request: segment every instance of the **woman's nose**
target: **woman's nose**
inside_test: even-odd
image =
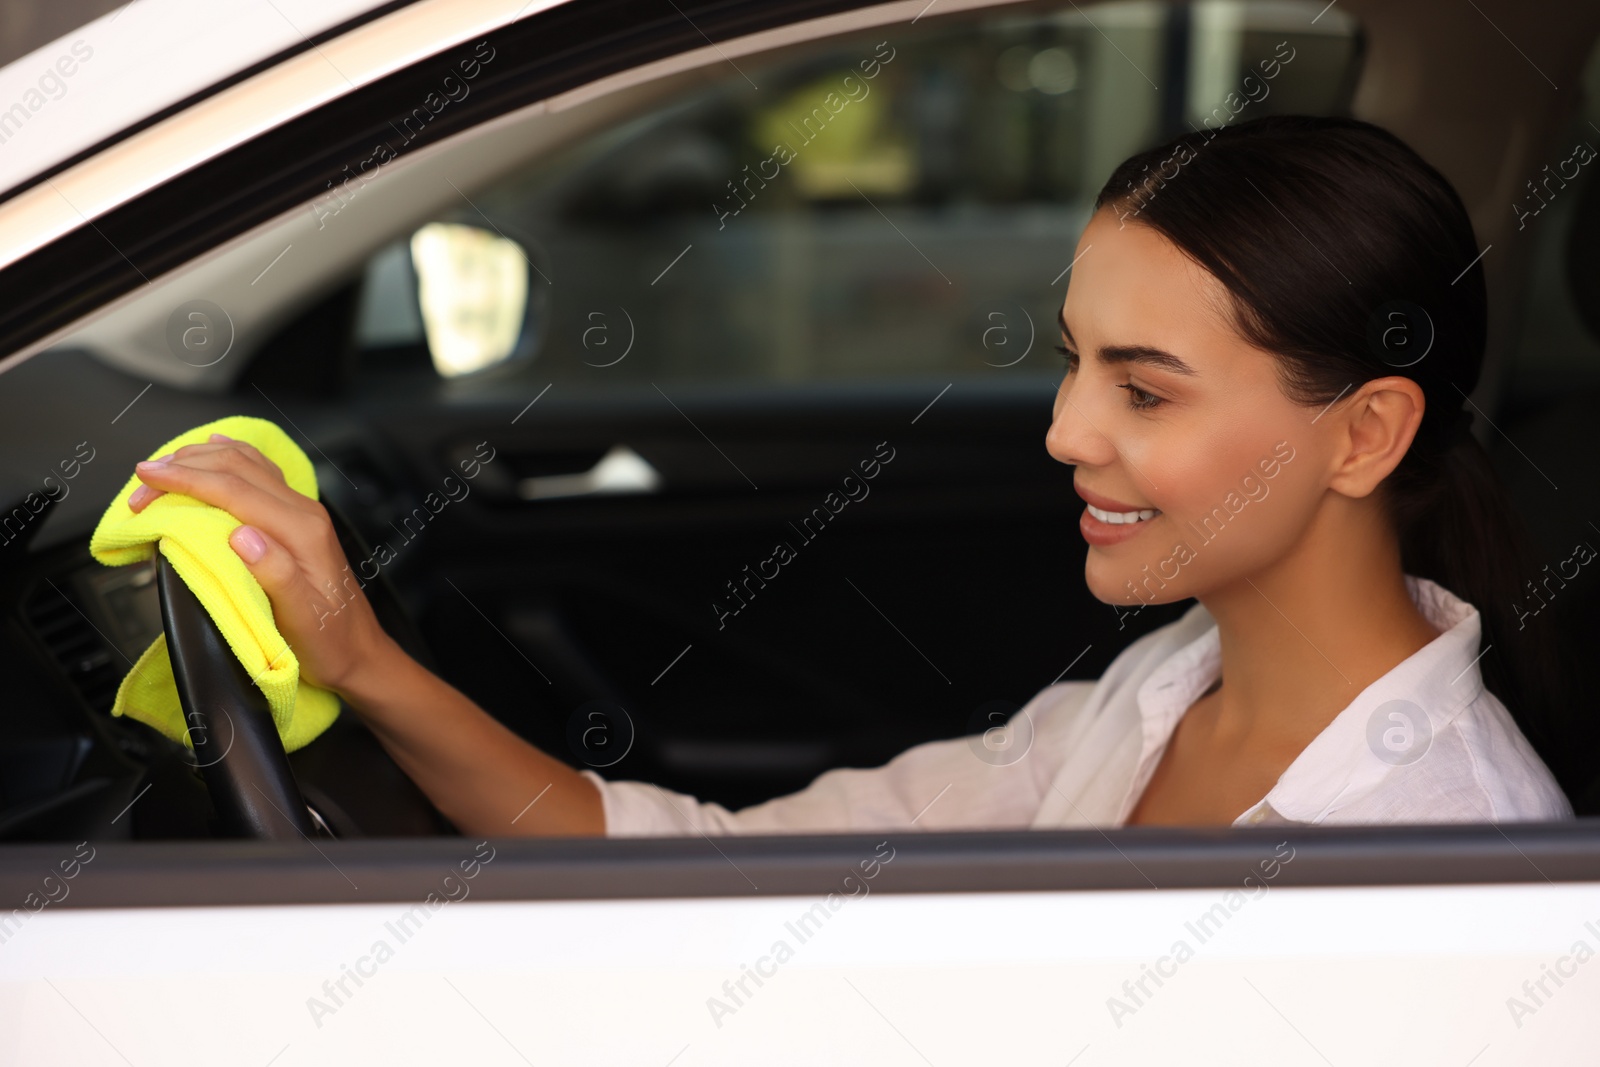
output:
[[[1047,451],[1057,461],[1070,465],[1100,466],[1109,463],[1115,455],[1115,450],[1110,440],[1095,426],[1101,420],[1082,409],[1082,402],[1073,397],[1074,383],[1069,380],[1063,384],[1056,400],[1053,419],[1046,438]]]

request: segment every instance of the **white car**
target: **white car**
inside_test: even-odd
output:
[[[1259,56],[1295,57],[1246,113],[1350,113],[1391,128],[1447,173],[1471,209],[1491,288],[1491,352],[1476,402],[1494,418],[1490,448],[1551,561],[1600,518],[1591,412],[1600,392],[1600,186],[1587,171],[1530,202],[1531,179],[1600,137],[1600,6],[1550,2],[817,0],[138,0],[0,69],[0,575],[7,688],[0,739],[0,1062],[26,1064],[572,1063],[577,1064],[1573,1064],[1594,1062],[1600,981],[1600,790],[1567,782],[1578,820],[1548,824],[477,841],[459,836],[352,716],[287,757],[210,618],[157,566],[105,568],[88,556],[89,532],[139,460],[177,433],[226,414],[259,414],[290,430],[312,459],[350,559],[369,563],[383,623],[411,652],[531,741],[580,765],[739,806],[796,790],[829,766],[872,766],[921,741],[985,732],[1052,679],[1096,677],[1128,641],[1182,612],[1172,604],[1123,623],[1085,591],[1072,554],[1071,474],[1041,448],[1060,371],[1036,336],[1052,329],[1074,243],[1105,174],[1124,157],[1211,115]],[[133,660],[163,632],[203,737],[189,748],[107,711]],[[750,586],[750,567],[880,442],[894,453],[871,495],[817,529],[778,577]],[[1596,578],[1582,572],[1546,604],[1581,649],[1600,627]],[[989,759],[1027,758],[990,736]]]

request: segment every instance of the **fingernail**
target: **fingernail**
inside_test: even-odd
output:
[[[160,470],[164,469],[169,465],[163,460],[156,460],[154,461],[142,461],[136,464],[136,469],[150,471]]]
[[[248,563],[258,562],[264,555],[266,551],[266,545],[260,533],[248,526],[241,525],[235,531],[231,539],[237,553]]]
[[[129,501],[129,505],[132,509],[137,507],[150,497],[153,491],[148,485],[139,485],[130,496]]]
[[[210,435],[210,441],[215,442],[227,442],[233,439],[219,433],[214,433]]]

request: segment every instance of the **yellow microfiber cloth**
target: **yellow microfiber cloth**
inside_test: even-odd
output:
[[[297,658],[278,631],[268,596],[227,540],[240,521],[226,511],[179,493],[166,492],[135,514],[128,505],[129,497],[143,483],[133,475],[105,512],[91,538],[90,551],[96,560],[111,567],[152,560],[157,546],[211,616],[234,653],[265,694],[286,750],[294,751],[319,736],[338,716],[340,704],[337,694],[301,680]],[[119,686],[111,714],[130,716],[191,747],[163,634],[145,651]],[[314,470],[307,456],[280,427],[267,419],[230,415],[177,436],[150,454],[152,460],[190,444],[206,443],[214,432],[252,445],[281,469],[289,486],[312,499],[319,498]]]

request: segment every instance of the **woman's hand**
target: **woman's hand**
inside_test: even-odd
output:
[[[155,464],[140,463],[135,470],[143,483],[130,497],[129,506],[138,513],[164,492],[177,492],[225,510],[243,522],[230,533],[230,544],[268,593],[278,628],[298,657],[303,678],[336,692],[363,719],[397,763],[455,825],[472,834],[593,835],[605,833],[603,802],[595,785],[562,762],[544,754],[410,657],[382,630],[341,549],[325,507],[288,486],[280,469],[251,445],[213,434],[209,443],[184,446]]]
[[[342,551],[325,506],[288,486],[280,468],[251,445],[213,433],[209,443],[184,446],[161,460],[138,464],[135,471],[143,483],[130,497],[130,506],[137,514],[164,492],[178,492],[227,511],[243,523],[233,530],[228,541],[269,596],[277,627],[297,657],[303,677],[311,683],[340,693],[363,661],[380,651],[387,639]]]

